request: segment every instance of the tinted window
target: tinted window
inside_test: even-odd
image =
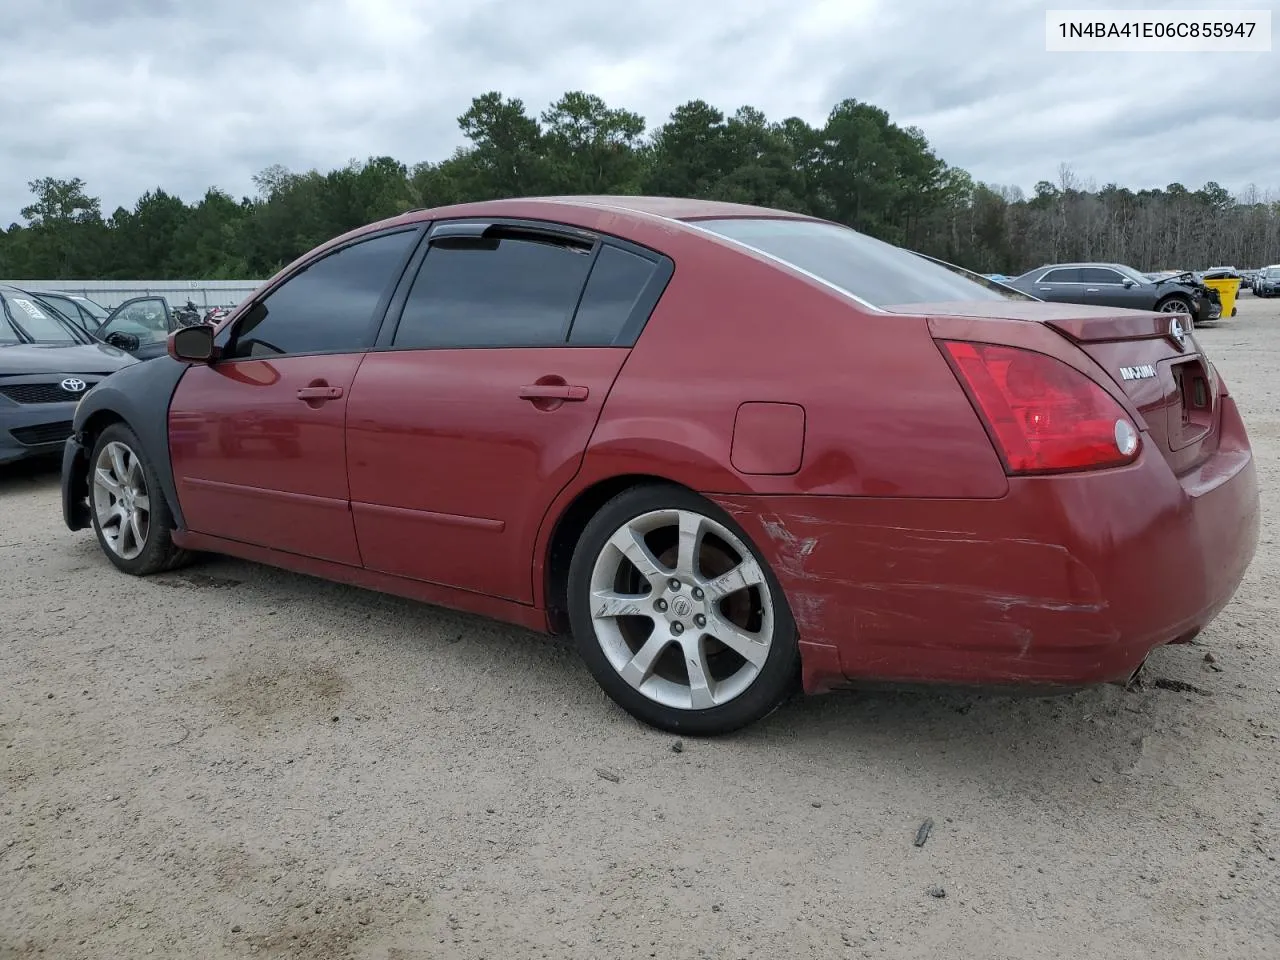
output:
[[[592,270],[574,320],[569,343],[580,345],[608,346],[612,344],[622,329],[656,269],[656,265],[648,259],[605,244],[601,249]]]
[[[505,235],[485,238],[445,238],[433,243],[410,290],[393,343],[399,347],[531,346],[563,343],[590,266],[590,247],[532,237]]]
[[[1107,284],[1116,285],[1122,283],[1124,278],[1114,270],[1103,268],[1085,268],[1081,270],[1082,282],[1094,284]]]
[[[366,348],[370,342],[375,309],[417,236],[416,231],[403,231],[356,243],[332,253],[291,277],[250,310],[236,326],[230,356],[241,357],[328,352],[352,352]]]
[[[1027,299],[1024,294],[994,285],[989,287],[936,262],[842,226],[822,221],[741,219],[699,221],[693,224],[744,244],[801,269],[873,305],[881,307],[932,302]]]
[[[1064,268],[1051,271],[1041,278],[1039,282],[1044,283],[1077,283],[1082,282],[1081,276],[1083,272],[1077,268]]]

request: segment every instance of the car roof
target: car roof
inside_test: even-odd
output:
[[[564,220],[569,211],[582,215],[613,214],[637,227],[646,221],[660,220],[666,222],[721,218],[762,218],[817,222],[825,222],[818,218],[780,209],[728,202],[671,197],[608,195],[560,195],[523,197],[469,202],[431,208],[421,208],[359,227],[325,242],[284,267],[265,283],[270,284],[305,260],[374,232],[438,219],[495,218]]]
[[[1092,267],[1129,270],[1134,269],[1127,265],[1117,263],[1095,262],[1066,262],[1049,264],[1034,269],[1043,270],[1061,268],[1075,268]]]

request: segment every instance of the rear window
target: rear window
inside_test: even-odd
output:
[[[836,224],[814,221],[739,218],[695,221],[692,225],[738,242],[809,273],[881,309],[914,304],[962,301],[1021,300],[1036,299],[959,268],[919,255]]]

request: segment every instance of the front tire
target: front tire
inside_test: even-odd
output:
[[[189,554],[172,543],[174,522],[154,468],[143,452],[141,445],[133,431],[123,423],[115,423],[104,429],[95,442],[90,460],[88,483],[93,528],[103,551],[118,569],[133,576],[145,576],[177,567],[188,560]]]
[[[690,735],[722,735],[762,719],[779,706],[796,685],[799,661],[795,624],[779,584],[762,557],[733,519],[709,501],[681,487],[654,484],[629,489],[606,503],[582,532],[571,562],[568,590],[570,620],[580,655],[599,684],[614,701],[642,722],[663,730]]]
[[[1178,296],[1172,296],[1160,302],[1156,309],[1160,312],[1173,313],[1184,313],[1195,319],[1195,314],[1189,301],[1182,297]]]

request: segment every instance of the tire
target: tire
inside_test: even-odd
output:
[[[1175,295],[1167,298],[1159,302],[1156,306],[1156,310],[1160,312],[1175,313],[1184,313],[1194,318],[1195,314],[1189,301],[1181,296]]]
[[[727,734],[762,719],[778,707],[797,686],[800,665],[795,624],[780,585],[762,556],[731,516],[702,497],[676,485],[654,484],[631,488],[606,503],[585,527],[571,559],[568,588],[570,622],[579,653],[597,682],[616,703],[637,719],[661,730],[695,736]],[[692,675],[706,677],[707,683],[691,682]]]
[[[111,562],[121,571],[134,576],[146,576],[175,568],[188,561],[191,555],[172,544],[174,521],[154,468],[133,431],[123,423],[115,423],[103,430],[96,440],[90,457],[88,483],[92,524],[101,548]]]

